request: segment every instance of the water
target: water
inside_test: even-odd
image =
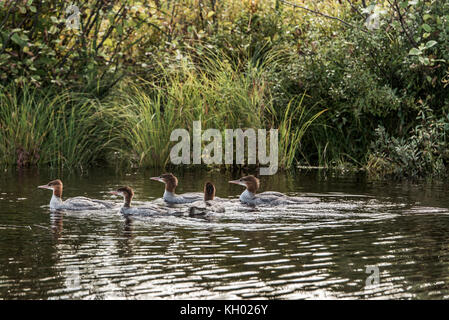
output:
[[[207,220],[184,217],[166,217],[126,219],[116,211],[101,212],[51,213],[48,208],[51,191],[35,188],[55,178],[64,180],[64,198],[82,195],[121,202],[107,192],[123,184],[135,188],[135,201],[152,200],[162,195],[163,185],[148,179],[157,172],[141,172],[120,176],[109,170],[95,169],[87,175],[67,174],[56,176],[54,172],[30,171],[3,173],[0,179],[0,299],[215,299],[249,299],[253,298],[282,299],[325,299],[344,298],[367,299],[397,298],[406,299],[441,299],[449,297],[449,193],[445,184],[369,183],[361,175],[343,176],[313,172],[305,174],[279,174],[261,179],[263,190],[274,190],[294,195],[315,197],[321,201],[298,206],[253,210],[243,209],[237,202],[230,206],[228,212]],[[218,197],[236,199],[243,188],[226,183],[240,175],[202,172],[177,173],[180,183],[178,193],[202,190],[203,183],[209,179],[216,184]]]

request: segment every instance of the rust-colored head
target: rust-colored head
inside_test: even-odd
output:
[[[214,185],[210,182],[206,182],[204,188],[204,201],[206,201],[213,200],[215,196],[216,189]]]
[[[56,180],[50,181],[48,184],[44,185],[38,186],[38,188],[45,189],[53,190],[53,195],[60,198],[62,197],[63,184],[61,180],[57,179]]]
[[[259,179],[253,176],[254,175],[250,175],[241,178],[237,180],[229,181],[229,183],[237,184],[240,185],[245,186],[248,190],[249,191],[253,193],[256,193],[259,187]]]
[[[178,181],[176,177],[171,173],[165,173],[157,177],[152,177],[149,179],[161,182],[165,184],[165,189],[166,191],[174,193],[175,189],[178,184]]]
[[[123,187],[118,188],[116,191],[112,191],[109,193],[119,196],[123,196],[124,198],[124,205],[125,207],[129,207],[131,203],[134,193],[131,187],[127,186]]]

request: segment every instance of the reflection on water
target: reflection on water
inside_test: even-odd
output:
[[[49,212],[50,191],[35,188],[56,177],[53,172],[37,171],[5,173],[0,179],[0,298],[59,299],[158,298],[277,298],[281,299],[388,298],[440,299],[449,297],[449,210],[448,191],[443,184],[422,185],[407,183],[370,183],[360,176],[343,177],[315,172],[304,174],[281,174],[261,179],[262,191],[271,190],[320,199],[316,202],[292,206],[254,209],[242,207],[236,199],[243,188],[226,183],[235,175],[201,172],[179,173],[178,193],[200,191],[205,180],[211,180],[217,185],[217,196],[229,199],[226,213],[217,214],[207,219],[171,216],[125,218],[115,210],[100,212]],[[113,172],[96,170],[87,176],[63,175],[65,197],[81,195],[118,201],[107,193],[123,184],[134,187],[136,202],[152,200],[162,195],[164,186],[148,179],[158,172],[144,172],[118,176]]]

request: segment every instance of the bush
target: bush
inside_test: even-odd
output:
[[[441,177],[447,173],[447,165],[449,161],[449,151],[447,148],[447,139],[449,135],[449,116],[436,119],[433,114],[433,110],[423,105],[416,120],[420,123],[410,131],[408,137],[402,137],[396,138],[387,133],[384,127],[381,126],[376,129],[376,139],[372,144],[367,166],[368,171],[372,177],[414,178],[426,177]]]
[[[75,1],[82,11],[80,31],[68,30],[65,25],[67,2],[59,0],[2,1],[0,15],[0,85],[14,84],[18,89],[33,86],[42,90],[42,95],[54,91],[56,86],[82,93],[91,110],[100,110],[99,128],[108,134],[116,124],[114,119],[121,119],[121,134],[102,138],[93,143],[106,143],[105,154],[87,162],[92,163],[103,157],[112,161],[118,157],[127,162],[143,166],[164,165],[167,160],[167,139],[169,128],[178,127],[189,129],[193,120],[201,119],[204,127],[277,127],[283,132],[280,164],[289,167],[301,162],[324,166],[351,165],[374,167],[383,162],[387,174],[410,176],[443,173],[446,162],[443,150],[425,145],[428,134],[440,141],[439,134],[420,127],[423,106],[428,123],[438,128],[449,112],[449,71],[447,64],[449,57],[449,5],[446,1],[398,0],[369,4],[364,1],[304,1],[295,6],[283,1],[217,1],[181,0],[167,1],[101,0]],[[24,163],[41,163],[43,151],[38,148],[48,142],[31,139],[2,146],[6,154],[15,154],[18,147]],[[396,169],[400,156],[393,149],[377,145],[382,141],[394,144],[408,162]],[[67,121],[75,104],[85,112],[88,108],[68,98],[68,109],[63,111]],[[16,96],[26,104],[40,106],[23,98],[18,90]],[[9,128],[1,127],[2,134],[10,137]],[[7,108],[17,108],[7,101],[2,104]],[[421,163],[419,168],[412,165],[415,160]],[[2,113],[13,115],[13,109]],[[111,149],[119,153],[112,157]],[[109,90],[117,84],[117,91]]]
[[[102,98],[123,76],[132,72],[133,68],[145,58],[145,51],[139,49],[139,45],[147,48],[160,42],[160,38],[152,35],[162,33],[153,25],[145,6],[149,3],[139,4],[129,0],[114,0],[106,1],[94,0],[73,2],[79,9],[80,23],[78,29],[66,27],[67,20],[75,11],[66,11],[72,2],[57,0],[23,0],[21,1],[3,1],[0,6],[0,84],[6,85],[13,81],[18,86],[31,84],[36,87],[56,86],[65,87],[81,92],[91,93]],[[138,36],[138,32],[145,34],[145,38]]]

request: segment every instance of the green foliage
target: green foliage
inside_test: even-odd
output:
[[[4,166],[16,165],[22,167],[33,165],[48,165],[57,167],[82,168],[103,159],[108,149],[108,145],[113,141],[110,128],[102,124],[109,117],[111,110],[106,110],[96,100],[85,98],[81,95],[50,88],[43,90],[24,85],[19,89],[14,83],[0,89],[0,162]]]
[[[169,1],[101,0],[73,1],[81,10],[79,31],[66,28],[68,2],[59,0],[29,0],[25,1],[3,1],[0,5],[0,83],[3,87],[1,145],[5,163],[36,164],[48,163],[69,165],[82,142],[74,136],[72,144],[51,136],[56,132],[89,132],[96,155],[83,158],[83,166],[100,160],[121,161],[138,166],[163,166],[167,164],[169,149],[168,137],[173,128],[191,129],[192,121],[200,119],[204,128],[280,128],[280,165],[286,168],[299,163],[333,166],[347,165],[368,166],[371,171],[397,177],[446,174],[446,158],[443,145],[434,146],[432,141],[444,141],[446,117],[449,112],[449,46],[449,5],[446,1],[396,0],[381,2],[323,0],[319,1],[287,1],[230,0],[226,1],[178,0]],[[48,122],[36,115],[48,115],[47,105],[55,105],[62,115]],[[15,109],[26,111],[28,116],[17,117]],[[422,127],[422,114],[432,129]],[[27,125],[40,134],[27,135]],[[17,136],[13,135],[12,125],[19,126]],[[60,98],[56,93],[56,87],[63,88]],[[74,96],[69,91],[83,93]],[[47,133],[49,126],[56,129]]]
[[[449,133],[449,116],[436,119],[431,108],[423,106],[418,115],[417,119],[418,123],[415,127],[411,129],[408,136],[396,138],[387,133],[385,128],[381,126],[376,129],[376,140],[372,143],[371,148],[372,152],[369,157],[367,168],[370,175],[376,177],[390,177],[397,178],[410,177],[410,178],[439,176],[446,174],[449,161],[449,151],[447,148],[447,140]]]
[[[132,67],[136,65],[134,49],[142,42],[143,37],[136,37],[137,31],[146,33],[152,26],[141,6],[131,6],[136,1],[105,1],[95,0],[70,2],[59,0],[28,0],[26,1],[3,1],[0,6],[0,83],[5,84],[14,81],[17,85],[30,84],[39,87],[53,85],[68,87],[80,91],[102,96],[127,73],[131,72]],[[67,10],[71,4],[76,5],[80,11],[78,28],[70,28],[66,25],[71,14],[76,12]],[[150,45],[155,39],[148,37],[145,44]]]
[[[327,108],[328,112],[319,119],[320,126],[313,126],[303,142],[304,149],[318,151],[308,153],[308,161],[326,165],[333,165],[346,162],[361,164],[367,163],[370,154],[369,145],[376,140],[375,129],[381,125],[398,138],[407,137],[411,129],[417,126],[416,119],[421,104],[426,104],[433,110],[436,117],[442,117],[448,111],[449,97],[446,86],[448,57],[446,44],[449,39],[446,20],[449,12],[449,6],[442,1],[392,1],[362,8],[361,2],[355,3],[347,11],[342,4],[338,17],[350,23],[353,27],[336,23],[332,20],[324,21],[311,18],[309,26],[299,26],[300,32],[294,33],[289,46],[283,46],[287,55],[285,69],[276,74],[283,82],[278,91],[285,96],[297,95],[305,91],[310,95],[309,103]],[[373,12],[378,18],[378,23],[371,23],[372,30],[363,29]],[[285,98],[281,103],[285,105]]]
[[[328,110],[322,110],[312,115],[310,115],[311,110],[307,110],[303,105],[304,94],[298,103],[294,99],[289,102],[283,115],[282,113],[278,122],[279,138],[279,168],[291,168],[298,155],[301,151],[302,146],[301,142],[306,132],[315,121],[319,117]]]
[[[292,107],[290,103],[285,112],[281,114],[272,108],[270,90],[264,78],[265,64],[252,65],[250,60],[246,66],[232,63],[228,56],[222,53],[210,53],[203,62],[201,68],[195,68],[190,57],[185,55],[176,68],[172,63],[168,69],[161,65],[159,76],[159,87],[148,83],[146,88],[129,84],[122,86],[111,101],[113,107],[120,110],[118,117],[120,125],[115,128],[120,137],[116,150],[123,157],[122,161],[138,166],[166,166],[169,161],[170,150],[174,143],[169,143],[171,131],[180,127],[192,132],[193,121],[201,121],[202,129],[213,128],[221,130],[223,142],[225,129],[244,128],[280,128],[280,165],[286,168],[290,167],[301,146],[300,142],[305,132],[310,125],[321,113],[311,116],[299,105]],[[292,126],[292,119],[303,124],[298,127]]]

